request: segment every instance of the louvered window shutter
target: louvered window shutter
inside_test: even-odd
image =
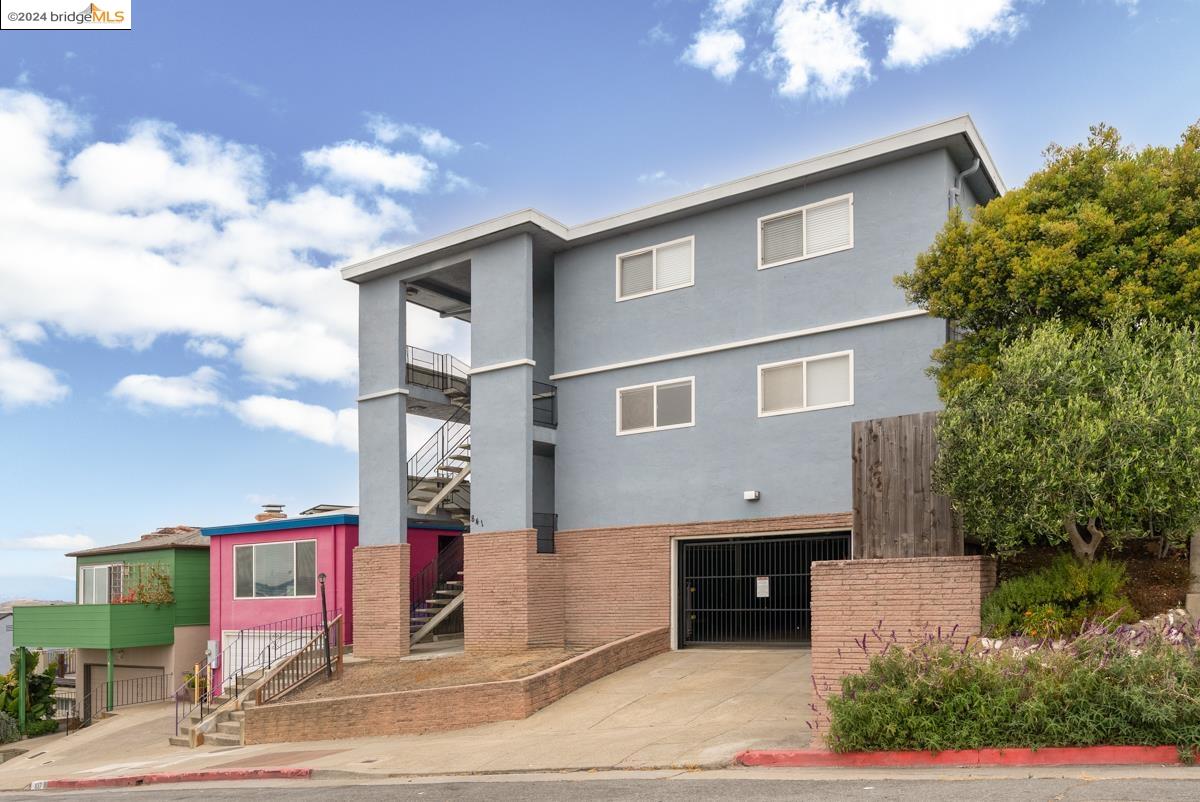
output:
[[[844,198],[831,203],[808,209],[806,213],[805,230],[805,255],[810,256],[843,248],[849,245],[851,240],[850,213],[850,198]]]
[[[653,266],[654,257],[652,251],[621,258],[620,281],[620,297],[627,297],[642,293],[649,292],[654,289]]]
[[[804,215],[802,211],[764,221],[761,228],[761,266],[803,257],[803,224]]]

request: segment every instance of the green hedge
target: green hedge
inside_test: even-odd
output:
[[[827,699],[831,717],[828,740],[834,751],[931,750],[1007,747],[1081,746],[1110,744],[1200,746],[1200,658],[1196,653],[1197,628],[1156,631],[1125,626],[1110,632],[1095,627],[1060,649],[1019,640],[988,650],[933,642],[908,652],[894,647],[872,660],[865,674],[843,677],[841,696]]]
[[[981,612],[983,632],[998,637],[1020,634],[1035,637],[1056,637],[1077,632],[1088,620],[1110,619],[1115,623],[1129,623],[1138,619],[1132,604],[1123,594],[1127,577],[1122,564],[1101,559],[1090,563],[1082,563],[1069,554],[1059,556],[1048,566],[1030,574],[1005,580],[985,599]]]

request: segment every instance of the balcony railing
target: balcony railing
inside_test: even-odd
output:
[[[409,345],[406,349],[406,383],[426,387],[444,392],[464,395],[469,392],[470,365],[454,356],[435,352]]]
[[[533,424],[553,428],[557,427],[557,389],[555,385],[533,380],[532,386]]]

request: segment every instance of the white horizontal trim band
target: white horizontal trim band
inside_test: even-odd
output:
[[[471,376],[488,372],[526,365],[531,366],[536,366],[535,360],[525,358],[471,368],[469,372]]]
[[[904,310],[904,311],[830,324],[705,347],[576,370],[551,375],[550,380],[555,381],[603,372],[667,361],[808,336],[927,315],[927,311],[919,309]]]
[[[358,396],[356,400],[359,402],[383,398],[395,395],[408,395],[409,391],[403,388],[393,388],[393,389],[378,391]]]

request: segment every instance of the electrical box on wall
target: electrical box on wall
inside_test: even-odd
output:
[[[743,492],[743,499],[747,501],[758,501],[760,498],[760,491],[756,490],[747,490]]]

